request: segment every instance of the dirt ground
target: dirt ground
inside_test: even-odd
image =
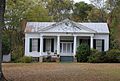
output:
[[[120,64],[97,64],[81,63],[28,63],[30,64],[22,63],[4,63],[3,66],[3,72],[5,76],[8,81],[120,81]]]

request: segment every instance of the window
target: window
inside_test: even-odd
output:
[[[54,52],[54,39],[53,38],[49,39],[44,38],[43,45],[43,51],[46,52]]]
[[[68,54],[69,53],[73,53],[73,43],[71,42],[61,42],[60,45],[60,52],[63,53]]]
[[[37,51],[38,47],[38,39],[32,39],[32,51]]]
[[[45,48],[46,46],[46,51],[51,51],[51,39],[46,39],[46,45]]]
[[[102,40],[98,39],[97,41],[96,39],[96,48],[98,51],[102,51]]]
[[[30,52],[34,51],[38,51],[39,53],[40,49],[40,39],[38,38],[31,38],[30,41]]]

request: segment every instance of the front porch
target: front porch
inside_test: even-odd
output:
[[[41,38],[32,37],[27,39],[30,39],[27,41],[31,43],[28,45],[29,49],[29,53],[30,51],[29,55],[26,56],[38,57],[42,57],[40,59],[44,57],[51,56],[58,58],[56,57],[59,56],[60,60],[60,61],[65,60],[72,59],[73,62],[74,59],[76,54],[77,48],[81,43],[85,43],[89,45],[90,49],[93,49],[94,48],[100,51],[104,51],[104,40],[102,39],[93,39],[93,34],[89,35],[91,34],[87,34],[81,35],[82,34],[77,35],[73,35],[67,34],[68,35],[63,34],[65,35],[59,35],[55,36],[48,34],[50,35],[43,35],[39,37]]]
[[[91,37],[93,36],[42,36],[40,40],[42,40],[40,43],[40,50],[41,48],[40,53],[40,57],[45,57],[45,58],[49,56],[53,57],[58,59],[57,55],[58,57],[59,55],[60,61],[65,61],[70,62],[74,61],[75,56],[76,54],[77,48],[81,43],[85,43],[88,44],[92,49],[93,47],[93,39]],[[92,39],[92,43],[91,41]]]
[[[93,40],[92,36],[42,36],[40,39],[40,56],[44,56],[49,54],[52,55],[56,54],[62,56],[75,56],[76,54],[76,50],[77,52],[76,48],[82,43],[87,43],[90,47],[92,50],[93,46]]]
[[[71,59],[75,57],[77,49],[77,48],[81,43],[85,43],[89,45],[91,49],[92,47],[93,49],[93,37],[91,36],[42,36],[39,38],[30,38],[30,51],[33,52],[37,51],[39,53],[39,57],[44,57],[49,55],[52,56],[56,56],[54,55],[59,56],[62,58],[66,58],[67,56],[68,60],[70,57]]]

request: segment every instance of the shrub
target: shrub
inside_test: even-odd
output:
[[[22,57],[15,62],[19,63],[31,63],[32,61],[32,57],[28,57],[24,56],[25,57]]]
[[[111,50],[107,52],[106,53],[105,58],[106,56],[106,62],[112,63],[116,63],[119,62],[120,64],[120,50],[114,49]]]
[[[100,52],[93,50],[91,50],[91,55],[89,57],[88,62],[93,63],[120,63],[120,50],[115,49],[111,49],[113,50],[110,50],[106,52]]]
[[[94,49],[92,51],[91,49],[91,54],[88,58],[88,62],[93,63],[101,63],[105,61],[105,52],[100,52]]]
[[[11,60],[14,62],[21,58],[21,56],[22,58],[24,54],[23,50],[23,46],[16,46],[16,48],[12,51]]]
[[[88,57],[90,54],[90,49],[88,45],[84,43],[83,43],[80,45],[79,46],[77,49],[77,54],[76,55],[78,63],[79,62],[87,62],[88,61]]]

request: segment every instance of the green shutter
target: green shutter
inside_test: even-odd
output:
[[[90,49],[90,39],[88,39],[88,44]]]
[[[29,52],[32,52],[32,39],[30,37],[29,48]]]
[[[51,52],[54,52],[54,39],[51,39]]]
[[[38,38],[38,52],[40,52],[40,38]]]
[[[46,50],[46,39],[44,37],[43,42],[43,52],[47,51]]]
[[[104,51],[104,40],[102,40],[102,51]]]
[[[96,49],[96,39],[93,39],[93,48]]]
[[[81,45],[82,41],[82,39],[79,39],[79,45]]]

